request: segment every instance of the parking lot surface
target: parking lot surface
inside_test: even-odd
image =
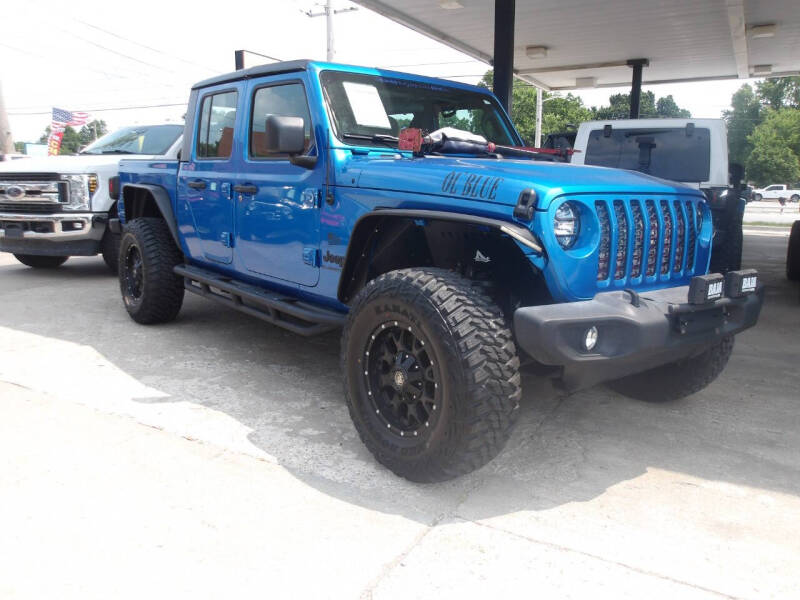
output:
[[[4,253],[0,260],[0,596],[14,598],[254,597],[287,598],[661,597],[734,598],[797,597],[800,580],[800,290],[784,278],[785,234],[752,226],[747,231],[744,265],[758,268],[768,288],[760,325],[738,337],[733,357],[721,379],[702,392],[675,403],[659,405],[630,400],[600,387],[565,396],[548,384],[526,378],[520,419],[506,450],[487,467],[447,484],[419,485],[401,480],[377,464],[360,442],[347,414],[341,385],[338,332],[309,341],[188,294],[177,322],[148,328],[133,324],[122,308],[116,281],[99,258],[72,259],[56,271],[29,270]]]

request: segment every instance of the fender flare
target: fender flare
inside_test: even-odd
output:
[[[371,220],[378,220],[384,217],[391,217],[445,221],[484,226],[498,230],[540,255],[544,255],[544,250],[542,244],[530,230],[512,222],[476,215],[419,209],[377,208],[361,215],[353,226],[353,231],[348,246],[343,269],[338,285],[337,296],[342,302],[348,300],[346,290],[356,275],[354,270],[359,258],[355,255],[361,251],[362,243],[360,231],[366,221]],[[362,242],[368,244],[369,236]]]
[[[180,244],[178,236],[176,220],[168,192],[161,186],[145,184],[124,184],[122,191],[123,206],[124,204],[125,192],[129,189],[147,191],[153,198],[159,211],[162,215],[177,246],[180,248]],[[127,206],[125,206],[126,217],[124,221],[128,222],[127,213]]]

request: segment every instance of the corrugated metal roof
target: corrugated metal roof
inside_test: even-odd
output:
[[[756,65],[771,65],[772,74],[795,74],[800,68],[800,0],[516,0],[515,71],[522,78],[550,89],[573,89],[577,78],[594,77],[598,87],[630,84],[631,70],[625,64],[628,59],[646,58],[651,62],[644,70],[643,83],[653,83],[747,77],[752,76]],[[441,0],[354,0],[355,2],[483,61],[491,62],[493,48],[494,0],[457,0],[463,8],[445,9]],[[754,38],[749,28],[756,24],[776,24],[774,37]],[[526,53],[526,46],[544,46],[549,49],[545,58],[529,58]]]

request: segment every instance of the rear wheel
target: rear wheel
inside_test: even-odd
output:
[[[631,398],[652,402],[667,402],[679,399],[697,392],[705,388],[719,376],[727,364],[734,346],[734,336],[729,336],[697,355],[614,381],[606,384],[612,389]]]
[[[56,268],[66,262],[69,257],[67,256],[46,256],[22,254],[14,254],[15,258],[20,262],[25,265],[33,268],[50,269]]]
[[[791,196],[790,200],[793,202],[800,202],[800,195],[795,194]]]
[[[183,279],[173,273],[174,267],[183,262],[182,254],[176,245],[165,222],[157,218],[141,218],[128,223],[121,240],[119,255],[118,272],[122,297],[127,311],[134,320],[143,324],[151,324],[171,321],[177,316],[182,304],[184,293]]]
[[[341,358],[348,409],[361,439],[377,460],[395,473],[412,481],[429,482],[448,480],[483,466],[501,451],[515,422],[521,393],[518,357],[513,337],[500,309],[480,290],[455,273],[440,268],[395,270],[370,282],[355,298],[344,330]]]
[[[792,226],[788,243],[786,265],[786,275],[789,280],[794,281],[800,281],[800,221],[795,221]]]
[[[753,198],[754,200],[755,201],[760,202],[762,199],[762,195],[760,194],[754,194]]]

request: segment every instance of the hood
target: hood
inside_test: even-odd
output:
[[[699,192],[686,185],[660,179],[637,172],[607,168],[535,161],[437,156],[410,158],[399,155],[373,153],[365,156],[354,156],[347,163],[341,177],[337,178],[337,183],[364,188],[446,196],[513,206],[524,188],[532,188],[537,192],[539,209],[545,209],[553,199],[565,194],[604,193],[690,194],[697,196]]]
[[[131,154],[131,155],[114,154],[112,155],[88,155],[43,157],[24,160],[9,161],[0,163],[0,172],[27,173],[59,173],[72,174],[89,173],[108,174],[112,172],[116,173],[120,160],[132,158],[151,159],[156,157],[148,155]]]

